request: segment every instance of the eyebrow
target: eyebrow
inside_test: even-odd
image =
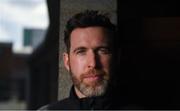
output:
[[[76,48],[72,51],[75,52],[79,50],[83,50],[88,49],[82,46],[81,46]]]
[[[83,46],[81,46],[76,48],[72,51],[75,52],[79,50],[86,50],[87,48]],[[108,46],[98,46],[100,47],[96,47],[95,50],[102,49],[102,48],[109,49],[111,48]]]
[[[107,46],[99,46],[101,47],[97,47],[97,49],[106,48],[110,49],[109,48],[111,47]]]

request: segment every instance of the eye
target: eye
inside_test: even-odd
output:
[[[80,49],[76,51],[76,54],[80,55],[84,55],[86,52],[86,50],[84,49]]]
[[[84,47],[77,47],[79,48],[74,48],[76,49],[72,52],[77,55],[82,55],[86,53],[87,49]]]
[[[99,51],[100,53],[105,54],[110,54],[111,52],[109,48],[100,48]]]

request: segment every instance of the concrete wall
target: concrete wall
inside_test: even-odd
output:
[[[111,20],[112,22],[116,24],[117,22],[117,0],[61,0],[60,3],[60,39],[59,58],[59,83],[58,99],[60,100],[68,96],[69,96],[69,91],[71,87],[72,83],[70,79],[69,75],[65,69],[63,63],[62,55],[65,50],[65,48],[63,40],[64,35],[63,33],[66,22],[73,14],[89,9],[99,10],[104,12],[108,12],[110,14]]]

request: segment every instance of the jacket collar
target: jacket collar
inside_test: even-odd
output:
[[[77,109],[108,109],[111,105],[110,99],[108,98],[109,97],[104,95],[104,96],[93,97],[79,98],[78,97],[76,94],[74,86],[73,85],[70,92],[70,96],[69,98],[73,101],[74,101],[75,106],[76,106],[80,107]]]

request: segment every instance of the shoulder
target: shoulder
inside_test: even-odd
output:
[[[53,110],[69,110],[67,109],[72,110],[70,109],[75,109],[79,106],[75,105],[77,104],[73,102],[75,101],[73,101],[69,98],[65,98],[65,99],[52,103],[44,106],[39,109],[38,111]]]

